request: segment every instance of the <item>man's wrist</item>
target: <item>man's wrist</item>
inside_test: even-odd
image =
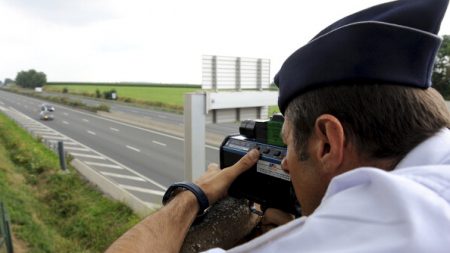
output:
[[[200,208],[196,197],[192,192],[185,190],[181,190],[178,194],[171,199],[172,200],[178,203],[175,205],[179,204],[179,208],[182,207],[189,207],[185,210],[191,210],[194,215],[195,218],[197,216],[199,212],[199,208]],[[172,201],[169,201],[169,202],[165,204],[168,204]]]
[[[164,195],[162,200],[163,204],[164,205],[165,205],[172,199],[182,191],[188,191],[192,193],[195,197],[197,201],[198,205],[198,215],[202,215],[209,207],[209,202],[207,197],[201,188],[195,184],[191,182],[178,182],[180,183],[175,183],[170,186]]]

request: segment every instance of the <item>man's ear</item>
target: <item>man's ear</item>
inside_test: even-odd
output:
[[[316,119],[314,128],[315,138],[314,153],[315,157],[320,164],[322,164],[322,172],[332,177],[338,174],[339,169],[343,162],[344,157],[345,139],[344,129],[341,123],[337,118],[332,115],[328,114],[323,114]]]

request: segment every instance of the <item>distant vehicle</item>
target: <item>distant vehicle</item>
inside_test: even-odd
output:
[[[40,118],[42,120],[53,120],[54,118],[53,111],[54,113],[55,109],[53,105],[47,104],[43,104],[41,105]]]
[[[55,110],[54,106],[50,104],[45,104],[45,103],[41,105],[41,111],[48,110],[46,111],[54,112]]]

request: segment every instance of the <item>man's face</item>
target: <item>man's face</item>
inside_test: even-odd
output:
[[[301,161],[299,158],[300,151],[295,149],[293,130],[291,122],[286,117],[284,125],[283,123],[282,136],[283,140],[287,146],[287,154],[282,163],[283,170],[290,174],[292,183],[297,197],[301,205],[303,215],[310,215],[317,207],[320,203],[329,183],[325,176],[321,175],[321,164],[319,164],[317,158],[314,154],[315,146],[313,145],[317,144],[315,140],[314,134],[309,138],[308,143],[305,147],[306,150],[302,150],[303,155]]]

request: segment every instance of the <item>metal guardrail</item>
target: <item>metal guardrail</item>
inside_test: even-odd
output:
[[[13,247],[11,233],[9,224],[10,224],[8,215],[7,214],[6,210],[3,203],[1,201],[0,204],[0,252],[4,246],[5,247],[7,253],[12,253],[14,252]]]

